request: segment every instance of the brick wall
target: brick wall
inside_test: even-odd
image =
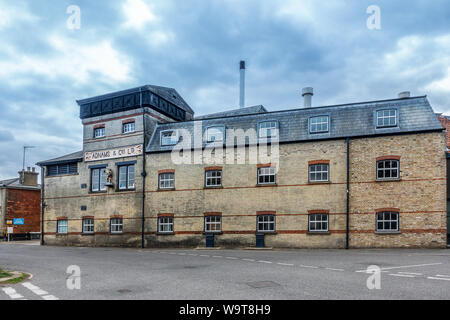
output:
[[[40,227],[41,215],[40,210],[41,196],[41,192],[36,190],[32,190],[14,189],[10,188],[7,189],[6,212],[6,220],[12,220],[15,218],[24,218],[24,225],[22,226],[18,225],[14,227],[14,234],[21,234],[31,232],[40,232]]]

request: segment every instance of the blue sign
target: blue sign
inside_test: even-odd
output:
[[[13,224],[16,225],[24,225],[24,218],[17,218],[13,219]]]

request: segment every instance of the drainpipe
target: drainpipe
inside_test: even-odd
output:
[[[145,186],[146,178],[146,158],[145,154],[146,142],[146,129],[145,114],[145,110],[143,106],[142,95],[142,88],[140,88],[140,106],[142,110],[143,128],[143,161],[142,172],[141,174],[143,183],[142,190],[142,221],[141,242],[141,247],[144,248],[145,246],[145,196],[146,198],[145,190],[146,190]]]
[[[44,183],[44,166],[41,166],[41,239],[40,243],[41,245],[45,245],[44,238],[44,217],[45,205],[44,198],[45,200],[44,193],[45,188]]]
[[[346,199],[346,244],[345,249],[349,249],[349,223],[350,205],[350,201],[349,203],[350,197],[350,138],[346,138],[347,154],[347,185],[346,194],[347,192]]]

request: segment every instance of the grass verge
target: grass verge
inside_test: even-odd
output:
[[[28,278],[28,275],[22,272],[20,276],[13,279],[7,280],[9,281],[0,282],[0,286],[1,285],[8,284],[16,284],[21,282]],[[3,279],[3,278],[7,278],[12,276],[14,275],[0,268],[0,281]]]

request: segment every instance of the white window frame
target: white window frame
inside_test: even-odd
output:
[[[122,125],[122,132],[123,134],[134,133],[135,131],[135,121],[131,122],[125,123]]]
[[[330,180],[330,165],[325,163],[323,164],[310,164],[309,167],[309,171],[308,173],[310,182],[329,182]],[[320,175],[321,179],[315,179],[317,178],[312,179],[313,176],[316,177],[318,176],[316,175]],[[314,171],[311,169],[319,167],[320,165],[320,170],[316,170]],[[324,174],[326,174],[326,179],[322,179]],[[327,170],[323,170],[323,166],[325,166]]]
[[[392,159],[384,159],[386,160],[381,160],[377,161],[376,166],[376,179],[382,181],[392,180],[396,180],[400,179],[400,160]],[[389,170],[391,177],[386,177],[386,172],[388,172]],[[396,177],[392,177],[392,172],[396,172],[397,176]],[[396,163],[397,168],[393,168],[391,164]],[[383,177],[379,177],[379,172],[383,172]],[[386,163],[389,163],[390,167],[386,169]],[[383,163],[383,168],[379,168],[380,163]]]
[[[396,127],[397,125],[397,109],[385,109],[381,110],[377,110],[376,113],[376,126],[377,128]],[[392,125],[391,120],[394,119],[394,123]],[[392,114],[393,111],[393,116]],[[380,123],[381,120],[381,125]]]
[[[211,215],[209,216],[205,216],[204,219],[204,225],[205,233],[221,233],[222,231],[222,216],[218,215]]]
[[[208,187],[221,187],[222,185],[222,170],[209,170],[205,172],[205,186]],[[217,182],[220,178],[220,183],[218,183]],[[213,174],[216,174],[216,176],[213,176]],[[216,182],[216,183],[212,183],[212,182]]]
[[[275,138],[278,136],[279,126],[278,121],[274,120],[269,120],[267,121],[263,121],[258,123],[258,137],[261,139],[270,139]],[[270,135],[267,134],[270,133]]]
[[[325,115],[323,116],[319,116],[311,117],[310,120],[310,126],[309,131],[311,134],[320,133],[325,133],[329,132],[329,116]],[[322,129],[325,125],[326,129]],[[315,128],[314,130],[312,129]]]
[[[158,185],[159,189],[165,190],[166,189],[174,189],[175,187],[175,173],[160,173],[158,176]],[[165,184],[167,183],[171,186],[165,186],[162,184]],[[166,177],[168,176],[173,176],[171,177]]]
[[[131,165],[124,165],[118,166],[119,184],[119,190],[127,190],[134,189],[135,187],[135,165],[133,164]],[[124,170],[125,168],[125,172],[123,172]]]
[[[268,214],[266,215],[258,215],[257,218],[257,232],[264,233],[274,233],[276,230],[276,216],[274,215]],[[259,224],[266,225],[267,225],[267,231],[265,228],[261,229]]]
[[[98,127],[100,128],[95,128],[94,131],[94,138],[96,139],[105,137],[106,135],[105,127]]]
[[[384,233],[395,232],[399,232],[400,228],[399,227],[400,222],[399,220],[400,216],[399,212],[389,211],[386,211],[382,212],[377,212],[376,215],[376,232]],[[397,228],[395,229],[391,229],[392,223],[396,223]],[[396,218],[397,219],[392,219],[392,214],[395,214]],[[387,214],[391,215],[390,216],[389,219],[385,219]],[[385,228],[385,223],[389,224],[389,228]],[[379,227],[379,223],[383,223],[381,224],[383,225],[381,229]],[[380,216],[382,217],[380,220]]]
[[[172,216],[169,216],[165,217],[158,217],[158,233],[161,234],[173,234],[174,232],[174,217]],[[164,230],[164,229],[168,229],[169,230]]]
[[[91,191],[94,192],[99,192],[106,191],[106,167],[104,168],[95,168],[91,169]],[[94,174],[98,171],[98,175]]]
[[[270,167],[266,167],[258,168],[257,177],[258,181],[258,185],[267,185],[276,184],[276,176],[277,172],[276,167],[272,166]],[[271,179],[269,178],[269,182],[268,182],[263,181],[262,183],[260,177],[270,177],[273,176],[273,182],[270,181]]]
[[[110,221],[110,233],[113,234],[122,234],[123,232],[123,218],[111,218]],[[115,230],[116,229],[118,230]]]
[[[314,214],[310,214],[308,218],[308,231],[311,232],[329,232],[329,214],[325,213],[318,213]],[[326,224],[326,228],[322,228],[324,223]],[[313,229],[312,225],[313,226],[315,227]]]
[[[161,146],[171,146],[176,145],[179,141],[179,139],[178,130],[164,130],[166,131],[161,131],[160,136],[160,142]],[[169,133],[171,132],[172,134],[170,140],[168,139],[170,138],[165,138],[164,135]]]
[[[57,234],[68,234],[68,220],[66,219],[62,220],[57,220]]]
[[[82,233],[85,234],[93,234],[94,232],[94,219],[92,218],[83,218],[82,221]],[[91,229],[93,230],[90,230]]]
[[[225,140],[225,130],[224,126],[211,126],[206,129],[206,141],[207,143],[224,142]],[[220,138],[217,138],[217,136],[220,136]],[[213,138],[214,136],[214,140]]]

